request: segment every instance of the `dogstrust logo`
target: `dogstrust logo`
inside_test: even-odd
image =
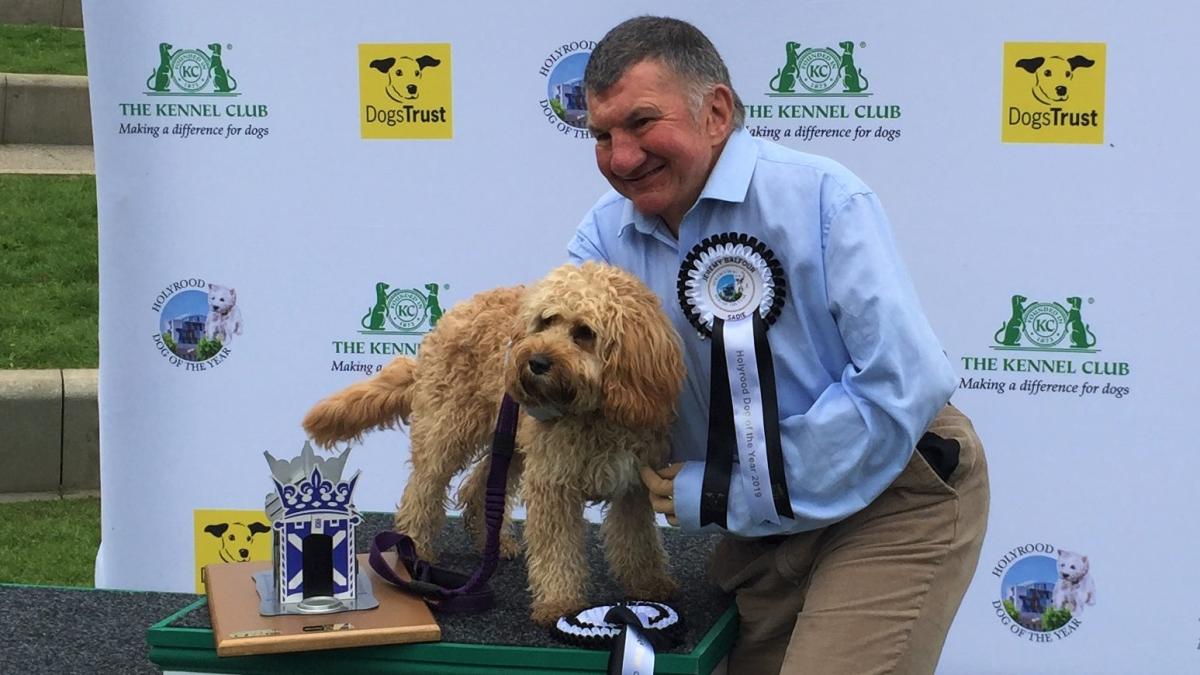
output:
[[[1037,643],[1051,643],[1072,636],[1083,624],[1082,617],[1086,609],[1096,605],[1096,585],[1088,556],[1047,543],[1036,543],[1018,546],[1008,551],[994,566],[990,573],[1000,581],[999,598],[992,602],[992,608],[999,622],[1015,637]]]
[[[418,352],[421,338],[436,326],[443,314],[439,293],[450,288],[448,284],[428,283],[416,288],[394,288],[382,281],[375,284],[373,302],[359,320],[359,333],[369,339],[333,340],[334,357],[331,367],[331,371],[371,373],[380,372],[383,364],[356,360],[355,356],[415,356]],[[396,340],[390,336],[400,336]]]
[[[1091,325],[1083,319],[1084,299],[1079,296],[1066,297],[1065,304],[1055,301],[1032,301],[1023,294],[1013,294],[1009,300],[1008,315],[993,334],[990,349],[1001,354],[961,356],[964,369],[980,375],[961,378],[960,387],[965,389],[994,391],[999,394],[1017,391],[1032,396],[1040,394],[1086,397],[1100,395],[1122,399],[1131,393],[1131,387],[1121,382],[1131,374],[1129,362],[1097,359],[1099,341]],[[1089,296],[1085,304],[1090,305],[1096,301]],[[1051,377],[1058,381],[1049,381],[1036,375]]]
[[[451,46],[447,43],[432,44],[359,44],[360,119],[362,139],[449,139],[453,138]]]
[[[538,71],[545,89],[545,96],[539,103],[543,117],[559,134],[572,138],[591,140],[591,134],[587,128],[587,106],[583,83],[584,72],[592,51],[596,45],[595,41],[583,40],[565,43],[553,49],[540,64]]]
[[[746,104],[747,129],[751,134],[777,141],[792,139],[798,142],[829,140],[838,141],[895,141],[901,137],[901,129],[897,126],[902,115],[901,106],[892,102],[877,102],[868,99],[874,95],[866,69],[860,64],[865,42],[841,41],[835,47],[824,45],[804,45],[794,40],[784,44],[773,75],[764,78],[766,103]]]
[[[193,532],[195,565],[194,574],[196,593],[203,594],[206,590],[202,574],[204,566],[211,564],[256,561],[270,561],[272,557],[272,541],[270,521],[263,510],[195,509],[193,513]]]
[[[1102,43],[1023,43],[1009,42],[1004,47],[1002,142],[1043,143],[1104,143],[1106,45]]]
[[[225,56],[234,49],[230,44],[210,43],[206,48],[176,48],[172,43],[160,42],[157,49],[158,58],[145,82],[144,96],[153,98],[153,102],[131,101],[118,103],[121,120],[117,134],[162,138],[192,139],[205,138],[251,138],[260,140],[269,135],[269,129],[260,122],[269,116],[268,106],[262,103],[221,100],[240,96],[238,81],[225,63]]]
[[[173,366],[191,372],[206,371],[221,364],[228,358],[234,337],[243,334],[244,324],[235,288],[193,277],[179,280],[163,288],[155,298],[151,309],[158,315],[157,330],[152,339],[161,356]]]

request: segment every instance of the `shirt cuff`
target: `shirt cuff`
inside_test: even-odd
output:
[[[673,498],[676,516],[682,529],[687,530],[700,530],[700,498],[705,464],[701,461],[688,461],[676,476],[673,485]]]

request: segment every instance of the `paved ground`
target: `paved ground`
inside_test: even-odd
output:
[[[0,174],[20,173],[25,174],[95,174],[92,146],[46,145],[18,145],[0,144]]]

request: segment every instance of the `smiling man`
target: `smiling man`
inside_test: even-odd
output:
[[[637,17],[614,27],[594,48],[584,76],[598,168],[613,188],[585,216],[568,248],[572,260],[604,260],[635,273],[655,291],[681,334],[688,373],[672,435],[674,464],[642,471],[656,510],[682,528],[726,533],[711,560],[714,581],[735,594],[742,626],[728,664],[730,673],[930,673],[936,666],[947,631],[974,572],[986,527],[989,493],[984,452],[968,418],[947,403],[957,379],[920,307],[878,198],[862,181],[838,163],[750,136],[743,126],[744,111],[722,59],[706,36],[690,24],[671,18]]]

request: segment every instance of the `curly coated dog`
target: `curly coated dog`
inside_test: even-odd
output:
[[[592,262],[559,267],[531,287],[502,288],[480,294],[447,312],[424,340],[417,360],[398,357],[372,378],[348,387],[315,405],[302,424],[314,441],[325,446],[404,421],[411,426],[412,471],[395,518],[396,529],[412,537],[422,557],[432,558],[445,514],[446,489],[455,473],[474,462],[475,466],[458,491],[466,525],[482,547],[489,444],[503,393],[511,394],[522,410],[511,468],[508,511],[517,485],[528,510],[524,533],[534,621],[546,624],[587,604],[584,504],[593,500],[609,503],[600,530],[609,567],[631,598],[664,599],[675,590],[646,490],[638,476],[641,465],[662,466],[669,454],[668,434],[684,373],[679,340],[657,297],[637,279],[614,267]],[[506,514],[501,554],[509,558],[518,551]]]

